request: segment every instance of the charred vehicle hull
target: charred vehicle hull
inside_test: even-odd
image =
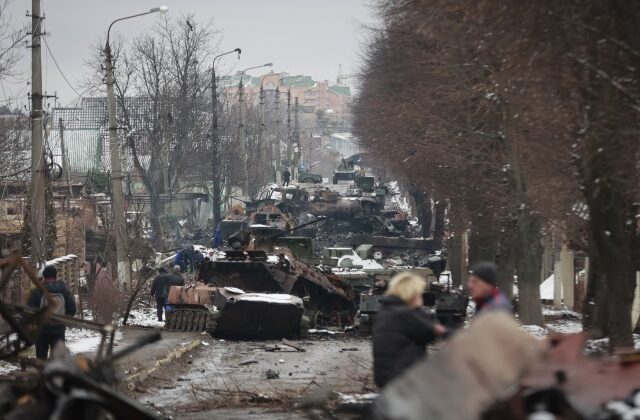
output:
[[[305,326],[303,322],[303,302],[299,297],[283,294],[259,293],[245,293],[241,290],[230,287],[218,287],[201,284],[188,287],[172,286],[168,297],[166,328],[170,330],[189,331],[205,331],[216,336],[232,338],[276,338],[297,336]]]

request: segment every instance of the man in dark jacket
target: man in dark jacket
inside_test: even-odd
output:
[[[57,271],[55,266],[46,266],[42,272],[43,284],[49,294],[51,302],[49,302],[40,289],[33,289],[27,304],[35,309],[43,309],[51,304],[54,305],[53,313],[57,315],[75,315],[76,311],[76,305],[75,300],[69,291],[64,282],[57,280]],[[65,332],[66,328],[64,324],[51,321],[44,326],[40,335],[37,339],[35,344],[36,350],[36,357],[39,359],[46,359],[49,354],[49,350],[53,351],[54,346],[60,341],[65,342]]]
[[[289,170],[287,169],[285,169],[282,174],[283,178],[283,186],[288,186],[290,182],[291,178],[291,174]]]
[[[158,271],[158,275],[154,279],[151,287],[150,294],[155,298],[157,306],[157,317],[159,322],[163,322],[163,315],[164,307],[166,303],[166,299],[168,296],[168,274],[166,268],[160,267]]]
[[[384,297],[381,301],[382,307],[376,316],[373,326],[373,341],[374,379],[377,386],[382,388],[393,379],[406,370],[417,361],[426,355],[426,345],[434,341],[439,336],[446,334],[446,328],[434,322],[422,308],[423,304],[422,296],[426,287],[426,282],[417,275],[406,272],[395,275],[390,282]]]
[[[472,299],[476,305],[476,315],[489,310],[500,310],[512,313],[513,309],[509,299],[501,292],[497,286],[497,266],[492,262],[484,261],[476,264],[471,268],[467,282],[467,288],[468,288]]]

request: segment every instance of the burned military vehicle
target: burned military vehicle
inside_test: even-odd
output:
[[[351,220],[360,217],[368,217],[376,215],[380,212],[381,207],[378,201],[373,197],[364,197],[361,193],[351,196],[343,197],[336,192],[325,189],[316,191],[313,198],[309,203],[309,213],[315,216],[322,215],[332,219],[336,219]]]
[[[352,322],[356,312],[354,291],[335,276],[328,275],[296,259],[288,248],[273,249],[279,255],[268,255],[263,251],[230,250],[225,252],[226,258],[212,261],[210,270],[214,273],[209,284],[201,284],[189,287],[171,287],[168,303],[174,314],[169,315],[166,327],[171,329],[215,332],[216,335],[253,337],[274,336],[290,336],[304,328],[302,302],[312,326],[318,323],[335,323]]]
[[[298,336],[308,326],[303,321],[303,301],[298,297],[285,294],[269,293],[246,293],[242,290],[232,287],[217,287],[201,283],[190,286],[171,286],[167,302],[167,316],[165,326],[168,330],[191,331],[205,331],[213,335],[230,338],[277,338]]]
[[[388,281],[396,274],[402,271],[411,271],[426,279],[427,287],[423,296],[425,310],[441,323],[450,329],[458,327],[464,323],[469,298],[457,290],[452,290],[448,284],[444,285],[438,281],[439,275],[438,268],[418,267],[397,267],[393,269],[385,269],[373,274],[374,284],[367,291],[360,293],[359,312],[359,331],[362,336],[370,334],[372,326],[375,322],[375,315],[380,309],[380,302],[388,285]]]

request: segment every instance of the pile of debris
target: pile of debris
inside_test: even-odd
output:
[[[50,298],[48,291],[38,282],[32,269],[17,255],[0,261],[2,272],[0,280],[0,296],[8,284],[12,274],[17,268],[25,271],[33,285],[41,290],[46,302],[53,302],[38,311],[20,304],[0,301],[0,314],[3,321],[0,337],[0,360],[20,364],[23,370],[0,377],[0,417],[8,419],[47,419],[51,418],[68,419],[120,418],[159,419],[157,415],[138,403],[114,390],[113,386],[117,380],[114,364],[117,360],[146,345],[160,339],[160,333],[154,333],[144,337],[137,342],[118,351],[113,351],[115,329],[111,326],[54,314],[55,300]],[[93,360],[83,356],[72,357],[62,342],[54,348],[52,359],[46,361],[24,357],[24,352],[36,342],[45,324],[52,320],[66,325],[97,331],[101,336],[100,346]]]

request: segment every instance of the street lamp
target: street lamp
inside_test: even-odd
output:
[[[127,258],[126,233],[126,226],[122,180],[123,181],[120,158],[120,146],[117,133],[116,104],[114,90],[115,79],[112,53],[109,41],[111,29],[116,22],[154,13],[165,13],[169,10],[167,6],[160,6],[145,12],[117,19],[109,25],[104,49],[105,59],[107,94],[109,137],[111,168],[111,179],[113,226],[116,238],[117,277],[120,282],[128,286],[130,282],[130,272]]]
[[[215,68],[216,60],[226,55],[236,52],[240,59],[241,49],[236,47],[235,49],[218,55],[213,58],[211,74],[212,104],[212,134],[211,132],[212,142],[212,201],[214,228],[215,228],[221,219],[220,208],[221,195],[219,171],[217,164],[219,143],[218,126],[218,117],[217,113],[218,107],[217,82]]]
[[[245,69],[240,72],[240,78],[238,87],[239,103],[239,125],[238,127],[239,131],[238,135],[240,142],[241,154],[244,160],[245,174],[246,180],[245,178],[243,195],[247,196],[248,190],[248,162],[246,148],[246,144],[244,124],[244,90],[243,81],[244,75],[247,71],[265,67],[272,67],[274,63],[266,63],[266,64],[250,67]]]

